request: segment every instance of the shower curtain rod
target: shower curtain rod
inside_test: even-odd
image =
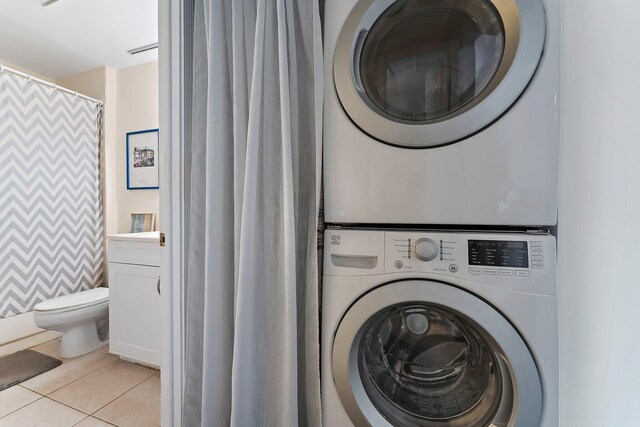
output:
[[[9,72],[20,76],[26,78],[30,81],[45,85],[50,87],[56,90],[67,93],[86,100],[102,105],[102,101],[95,99],[66,88],[59,86],[56,84],[33,76],[27,73],[22,72],[0,64],[0,74],[4,72]]]

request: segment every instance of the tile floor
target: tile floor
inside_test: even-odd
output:
[[[63,361],[62,365],[36,377],[0,392],[0,427],[33,427],[37,426],[56,427],[72,427],[131,426],[140,427],[151,426],[156,427],[160,425],[160,376],[159,371],[121,360],[117,357],[109,354],[106,346],[91,353],[72,359],[64,359],[59,357],[59,340],[53,340],[30,349],[58,358]]]

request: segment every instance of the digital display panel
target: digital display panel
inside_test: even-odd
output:
[[[505,241],[483,240],[468,240],[469,265],[476,265],[502,267],[525,268],[529,268],[528,255],[528,246],[526,241]]]

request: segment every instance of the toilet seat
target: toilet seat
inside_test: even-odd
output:
[[[109,288],[96,288],[58,297],[45,301],[39,303],[34,307],[34,311],[44,313],[54,313],[65,312],[90,307],[101,304],[108,304],[109,294]]]

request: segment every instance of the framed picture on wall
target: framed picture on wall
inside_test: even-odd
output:
[[[159,129],[152,129],[126,133],[127,159],[127,190],[155,189],[159,189],[159,160],[158,156],[159,134]]]

